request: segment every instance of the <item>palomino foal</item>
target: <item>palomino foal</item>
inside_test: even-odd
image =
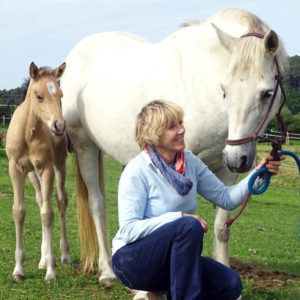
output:
[[[14,192],[13,214],[16,230],[16,248],[15,257],[16,263],[13,273],[14,281],[21,281],[24,277],[23,265],[24,255],[23,239],[22,235],[25,216],[24,193],[24,185],[27,174],[36,191],[36,200],[39,206],[42,223],[42,234],[41,257],[38,268],[47,268],[45,280],[55,280],[55,261],[52,243],[52,230],[54,215],[51,203],[53,185],[55,176],[57,193],[57,200],[60,213],[61,231],[61,238],[60,245],[62,254],[61,262],[65,263],[70,261],[69,250],[65,222],[65,213],[68,201],[66,191],[64,186],[66,174],[67,140],[65,130],[65,122],[62,116],[61,107],[62,92],[59,86],[58,82],[66,67],[65,63],[53,70],[49,68],[39,68],[32,62],[30,66],[30,78],[25,99],[14,113],[7,132],[6,143],[6,150],[9,161],[9,170]]]

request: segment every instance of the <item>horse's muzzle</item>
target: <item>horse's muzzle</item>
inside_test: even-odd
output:
[[[253,143],[248,143],[243,145],[237,146],[231,146],[227,145],[223,151],[224,159],[225,164],[230,171],[234,173],[241,173],[248,172],[251,168],[253,164],[255,156],[255,144]]]
[[[65,121],[61,122],[60,122],[56,120],[56,121],[53,122],[50,128],[51,133],[56,136],[60,136],[64,134],[66,129],[66,123]]]

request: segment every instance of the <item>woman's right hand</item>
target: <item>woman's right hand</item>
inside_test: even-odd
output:
[[[185,213],[182,213],[183,218],[184,217],[188,216],[193,217],[199,221],[203,228],[205,233],[208,231],[208,226],[207,222],[198,215]]]

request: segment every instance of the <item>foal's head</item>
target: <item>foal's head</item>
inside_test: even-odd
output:
[[[67,64],[64,63],[57,68],[53,69],[45,67],[39,68],[32,62],[29,69],[30,77],[31,78],[26,97],[26,101],[27,100],[31,101],[31,108],[36,115],[47,125],[51,133],[55,135],[62,135],[65,131],[66,126],[62,114],[61,104],[62,92],[59,85],[59,80],[63,74]]]

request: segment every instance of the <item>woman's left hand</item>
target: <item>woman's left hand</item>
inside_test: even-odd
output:
[[[276,175],[278,174],[281,163],[281,160],[284,160],[285,158],[285,156],[280,156],[280,161],[278,161],[274,160],[273,156],[271,155],[269,155],[269,156],[262,160],[258,166],[257,165],[256,169],[259,169],[263,167],[266,167],[271,174]]]

